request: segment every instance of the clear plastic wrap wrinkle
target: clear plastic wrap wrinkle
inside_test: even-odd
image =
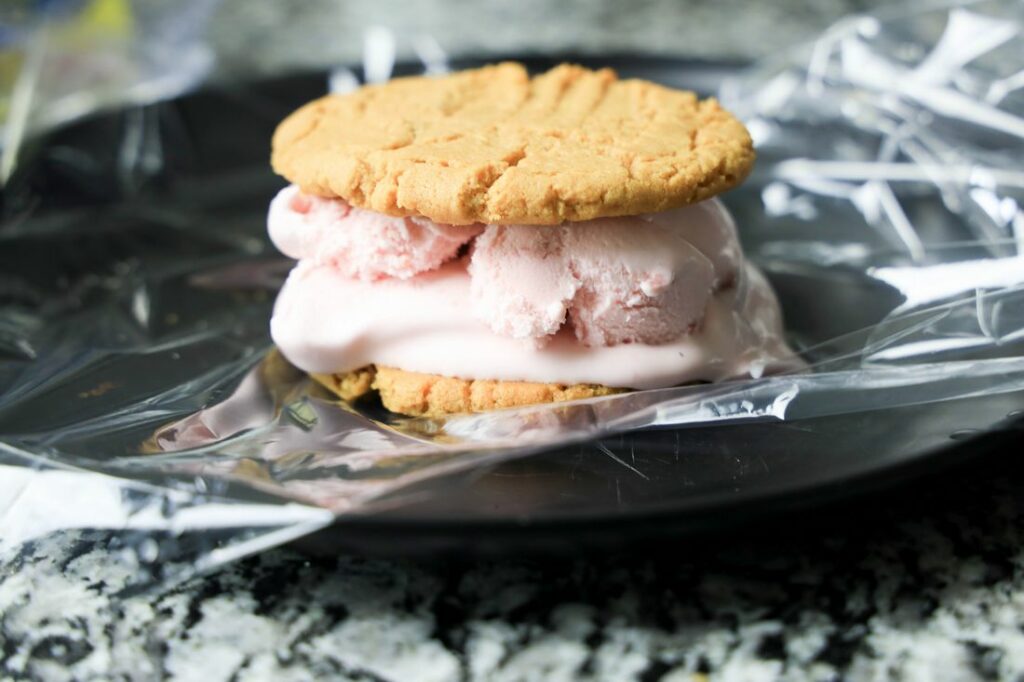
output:
[[[1024,391],[1024,52],[1024,10],[1017,2],[983,2],[845,19],[812,43],[766,60],[722,84],[720,97],[750,128],[760,156],[752,178],[727,197],[748,255],[770,279],[782,303],[790,342],[808,364],[805,371],[438,420],[399,418],[372,404],[342,404],[287,363],[269,344],[267,326],[273,298],[290,264],[276,256],[263,235],[266,204],[280,184],[264,167],[221,169],[215,180],[154,169],[155,158],[170,167],[188,153],[196,127],[156,106],[130,111],[107,140],[56,135],[38,172],[16,175],[4,190],[0,245],[0,546],[7,554],[47,533],[84,527],[120,530],[142,581],[201,570],[324,527],[340,517],[400,506],[412,483],[626,430],[802,420]],[[392,62],[376,56],[372,76],[379,81]],[[351,88],[355,75],[345,71],[334,85]]]

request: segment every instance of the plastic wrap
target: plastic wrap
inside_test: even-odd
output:
[[[748,255],[768,274],[782,300],[791,342],[809,364],[807,371],[440,420],[398,418],[379,409],[341,404],[285,362],[269,345],[266,328],[273,296],[289,264],[274,256],[263,235],[262,202],[243,217],[223,212],[221,202],[249,179],[169,189],[166,203],[125,200],[98,222],[81,206],[33,218],[33,185],[6,189],[0,240],[0,536],[7,551],[53,530],[84,527],[126,531],[126,554],[140,566],[139,580],[191,573],[326,526],[339,517],[403,504],[402,493],[411,483],[629,429],[698,426],[746,420],[795,420],[1024,390],[1024,169],[1024,54],[1020,49],[1024,20],[1018,2],[932,8],[888,17],[852,17],[834,26],[814,43],[767,61],[722,85],[721,98],[748,123],[760,153],[754,176],[728,197]],[[148,110],[128,114],[125,137],[115,141],[122,190],[176,151],[160,139]],[[84,259],[83,272],[38,271],[48,249],[72,249]],[[370,78],[381,79],[392,68],[389,56],[370,49]],[[329,79],[335,88],[352,87],[356,75],[343,69]],[[75,171],[89,173],[87,157]]]

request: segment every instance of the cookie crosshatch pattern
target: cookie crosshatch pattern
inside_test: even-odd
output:
[[[700,201],[735,186],[746,176],[755,160],[750,138],[742,124],[711,99],[702,101],[694,94],[639,80],[619,80],[611,69],[596,71],[564,64],[532,79],[521,64],[505,63],[438,78],[405,78],[314,101],[297,111],[280,126],[273,140],[273,164],[276,171],[311,194],[344,199],[357,206],[388,214],[424,216],[441,223],[550,224],[666,210]]]

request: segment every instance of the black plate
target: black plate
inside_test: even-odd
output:
[[[781,423],[759,423],[637,432],[545,453],[480,471],[434,479],[405,492],[402,506],[368,517],[351,518],[302,542],[321,553],[345,549],[396,554],[438,550],[500,552],[620,545],[631,540],[744,526],[780,511],[805,510],[957,464],[1005,445],[1024,405],[1022,393]],[[159,168],[148,177],[143,163],[129,179],[115,171],[127,151],[110,148],[108,130],[121,128],[134,112],[114,112],[91,118],[48,137],[28,154],[32,162],[2,198],[7,221],[40,196],[46,209],[108,207],[130,197],[152,196],[156,207],[186,206],[209,217],[223,216],[226,233],[249,230],[237,225],[261,225],[267,201],[279,183],[266,167],[271,130],[286,113],[325,90],[323,73],[212,89],[151,109],[165,139],[176,125],[186,132],[181,145],[163,145]],[[796,336],[810,342],[874,323],[891,308],[891,292],[853,273],[837,271],[826,277],[769,271]],[[623,57],[591,59],[568,57],[571,61],[615,67],[621,73],[708,92],[735,66]],[[37,279],[58,278],[68,273],[42,237],[32,253],[6,254],[7,267],[31,271]],[[0,432],[24,431],[44,404],[0,414]],[[93,245],[99,252],[86,257],[105,264],[111,255],[84,233],[74,243],[76,263]],[[33,259],[49,262],[53,270],[42,275],[22,262]],[[542,68],[560,59],[526,59],[531,67]],[[179,248],[149,237],[145,247]],[[144,392],[144,361],[135,380]],[[203,207],[216,194],[215,215]],[[199,362],[232,359],[218,355]],[[78,149],[76,159],[61,150]]]

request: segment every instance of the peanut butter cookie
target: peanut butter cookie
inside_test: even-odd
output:
[[[700,100],[695,94],[640,80],[620,80],[610,68],[597,71],[564,64],[532,79],[521,64],[505,63],[441,77],[410,77],[316,100],[295,111],[278,128],[273,139],[272,165],[277,172],[312,195],[342,198],[354,205],[390,215],[423,216],[442,223],[549,224],[661,211],[701,201],[739,184],[755,161],[751,140],[744,126],[713,99]]]
[[[408,371],[389,367],[371,367],[344,374],[311,374],[312,378],[345,400],[352,400],[374,390],[379,392],[383,405],[392,412],[413,416],[440,417],[456,414],[482,412],[498,409],[589,398],[624,392],[626,390],[597,385],[583,384],[570,385],[500,380],[469,380]]]

